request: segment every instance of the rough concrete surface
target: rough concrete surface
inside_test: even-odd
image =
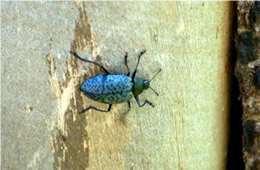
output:
[[[229,46],[231,39],[231,3],[217,2],[1,2],[1,85],[2,169],[9,169],[193,169],[225,169],[227,149],[229,102]],[[110,114],[91,111],[79,116],[79,111],[88,106],[93,105],[99,108],[107,108],[107,106],[87,99],[79,90],[80,83],[92,75],[102,73],[101,69],[91,64],[83,63],[70,55],[69,50],[77,51],[81,56],[100,63],[113,73],[127,73],[124,64],[124,54],[128,51],[130,71],[134,69],[137,59],[137,54],[143,49],[147,49],[147,53],[142,57],[137,76],[149,79],[161,67],[163,71],[150,84],[160,94],[159,98],[149,89],[139,96],[141,100],[148,99],[155,104],[155,109],[148,106],[139,108],[134,100],[131,101],[132,109],[127,115],[122,114],[127,108],[127,104],[114,105]]]

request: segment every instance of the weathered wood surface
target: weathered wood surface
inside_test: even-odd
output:
[[[83,3],[67,2],[1,2],[1,30],[2,54],[1,58],[2,98],[2,169],[188,169],[225,169],[227,152],[229,103],[230,65],[230,43],[232,39],[232,4],[225,2],[87,2]],[[125,73],[124,58],[125,51],[129,53],[130,68],[134,69],[137,59],[137,53],[143,49],[147,49],[147,53],[142,57],[137,76],[144,78],[150,78],[160,68],[164,69],[151,85],[161,95],[157,97],[150,89],[139,96],[142,101],[147,98],[155,103],[156,107],[152,108],[148,106],[140,109],[132,99],[132,109],[127,116],[121,116],[128,104],[116,105],[112,108],[111,113],[107,114],[91,111],[83,115],[76,114],[82,109],[90,105],[103,108],[108,107],[87,99],[78,89],[81,82],[89,76],[101,73],[100,69],[90,64],[82,63],[71,56],[69,50],[75,50],[82,56],[101,63],[112,72]]]

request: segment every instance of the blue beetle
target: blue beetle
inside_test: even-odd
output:
[[[139,78],[135,78],[140,60],[141,56],[147,51],[145,49],[139,53],[138,57],[138,61],[135,70],[130,78],[130,70],[127,63],[128,53],[125,54],[125,64],[127,68],[128,72],[126,75],[122,74],[112,74],[108,71],[101,65],[93,61],[88,60],[80,57],[76,52],[70,51],[74,56],[82,61],[92,63],[101,67],[106,74],[101,74],[91,77],[83,82],[81,86],[81,89],[87,97],[98,102],[102,103],[109,104],[108,110],[99,109],[93,106],[90,106],[80,112],[83,113],[91,109],[102,112],[108,112],[111,110],[112,104],[122,103],[124,102],[128,102],[128,108],[127,112],[131,109],[130,99],[134,96],[139,107],[143,107],[146,103],[153,107],[155,106],[151,102],[147,100],[142,104],[140,102],[138,96],[140,94],[145,90],[149,88],[155,92],[157,96],[159,95],[155,90],[150,87],[150,83],[153,78],[162,70],[160,69],[150,80],[146,80]]]

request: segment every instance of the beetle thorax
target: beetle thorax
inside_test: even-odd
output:
[[[134,79],[133,92],[134,96],[137,96],[143,92],[143,90],[145,90],[149,88],[149,82],[150,81],[146,80],[140,78],[136,78]]]

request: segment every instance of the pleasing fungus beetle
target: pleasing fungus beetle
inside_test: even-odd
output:
[[[83,113],[91,109],[93,109],[102,112],[108,112],[111,110],[112,104],[128,102],[128,108],[127,113],[131,107],[130,103],[130,99],[134,96],[139,107],[143,107],[146,103],[153,107],[155,106],[151,102],[147,100],[142,104],[140,102],[138,96],[140,94],[145,90],[149,88],[155,92],[157,96],[159,95],[155,90],[150,87],[150,83],[153,78],[162,70],[160,69],[150,80],[146,80],[139,78],[135,78],[140,60],[141,56],[147,51],[143,49],[138,56],[138,61],[135,70],[130,78],[130,70],[128,66],[127,61],[128,53],[125,54],[125,64],[127,68],[128,72],[126,75],[122,74],[112,74],[108,71],[101,65],[93,61],[88,60],[80,57],[76,52],[70,51],[74,56],[83,61],[95,64],[99,66],[103,69],[106,74],[101,74],[91,77],[83,82],[80,89],[84,92],[87,97],[98,102],[102,103],[109,104],[108,110],[102,110],[97,108],[93,106],[90,106],[80,112]]]

